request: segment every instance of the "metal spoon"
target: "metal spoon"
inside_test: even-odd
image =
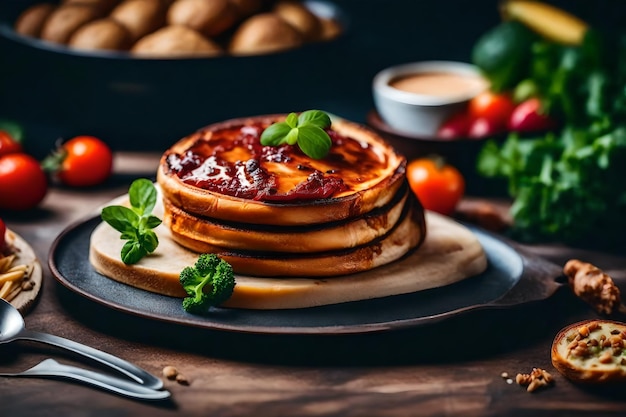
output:
[[[138,399],[147,400],[163,400],[170,397],[169,391],[163,390],[156,390],[128,381],[115,377],[92,371],[72,366],[61,364],[52,359],[46,359],[35,366],[22,372],[16,373],[0,373],[0,377],[38,377],[61,378],[74,380],[125,396]]]
[[[13,307],[10,303],[0,298],[0,344],[7,343],[17,340],[24,340],[35,341],[63,348],[91,359],[99,362],[131,378],[146,387],[158,390],[163,387],[163,383],[160,379],[144,370],[122,359],[107,353],[67,339],[53,335],[45,333],[27,330],[23,319],[18,310]]]

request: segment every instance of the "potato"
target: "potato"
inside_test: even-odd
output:
[[[58,7],[52,4],[42,3],[40,4],[36,4],[28,8],[20,14],[14,26],[16,32],[22,35],[34,37],[39,37],[43,26],[50,14]]]
[[[262,13],[253,16],[245,20],[239,27],[232,37],[229,48],[230,52],[235,55],[248,55],[270,53],[290,49],[302,45],[303,41],[302,35],[291,25],[274,13]]]
[[[179,57],[199,55],[208,56],[220,55],[222,51],[219,45],[201,35],[199,32],[185,26],[177,25],[179,26],[166,26],[142,38],[132,47],[131,51],[136,54],[146,57]]]
[[[67,45],[78,49],[89,50],[122,50],[130,48],[130,34],[126,28],[120,23],[110,18],[103,18],[88,23],[79,28],[72,36]]]
[[[302,33],[305,41],[317,41],[321,36],[322,27],[319,18],[301,3],[290,0],[282,0],[277,3],[274,8],[274,12]]]
[[[126,0],[115,8],[111,13],[110,17],[125,26],[129,32],[133,43],[142,37],[156,30],[164,25],[166,8],[161,0]]]
[[[193,29],[208,37],[213,37],[222,33],[233,26],[238,18],[237,8],[228,0],[176,0],[170,7],[167,14],[167,23],[170,25],[183,25]]]
[[[339,36],[342,32],[342,28],[339,22],[334,19],[330,18],[321,18],[320,20],[322,29],[320,36],[320,40],[326,41],[331,40]]]
[[[264,0],[229,0],[236,8],[238,12],[241,17],[247,17],[253,14],[259,12],[263,8],[264,4]]]
[[[97,18],[99,13],[96,9],[88,5],[82,4],[67,4],[59,7],[50,14],[41,31],[41,39],[48,41],[62,44],[66,44],[69,39],[76,30],[83,25]]]
[[[108,14],[121,0],[64,0],[62,4],[84,4],[89,5],[96,8],[101,16]]]

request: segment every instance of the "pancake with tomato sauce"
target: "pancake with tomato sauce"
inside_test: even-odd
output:
[[[163,154],[156,179],[163,193],[164,222],[170,229],[173,239],[183,246],[199,253],[208,252],[217,253],[231,263],[236,272],[261,276],[338,276],[368,270],[398,259],[422,243],[425,233],[423,209],[413,194],[408,191],[405,173],[406,160],[376,134],[365,127],[343,120],[335,120],[327,130],[332,142],[329,154],[321,159],[313,159],[304,154],[296,145],[264,146],[260,143],[261,132],[273,123],[284,121],[286,114],[232,120],[211,125],[181,140]]]

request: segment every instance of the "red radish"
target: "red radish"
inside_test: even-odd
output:
[[[542,112],[541,101],[535,97],[524,101],[518,105],[517,105],[509,119],[508,126],[508,130],[525,133],[549,130],[555,127],[555,121],[546,114]]]
[[[468,133],[471,122],[471,118],[468,113],[464,112],[460,112],[453,115],[444,122],[439,128],[437,134],[437,138],[448,139],[453,139],[464,138],[468,136]]]
[[[485,137],[494,135],[502,132],[502,128],[500,124],[491,119],[483,117],[478,118],[474,119],[469,128],[468,137],[475,139],[485,138]]]

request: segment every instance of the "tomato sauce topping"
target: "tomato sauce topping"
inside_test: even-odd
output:
[[[349,191],[359,190],[359,184],[372,180],[388,162],[384,156],[377,153],[369,143],[343,136],[331,129],[327,130],[333,144],[328,155],[321,160],[315,160],[303,154],[296,145],[285,145],[274,147],[260,145],[260,136],[267,125],[257,124],[200,132],[198,137],[184,153],[171,153],[166,158],[170,173],[179,177],[184,183],[206,190],[240,198],[260,201],[288,203],[330,198]]]

